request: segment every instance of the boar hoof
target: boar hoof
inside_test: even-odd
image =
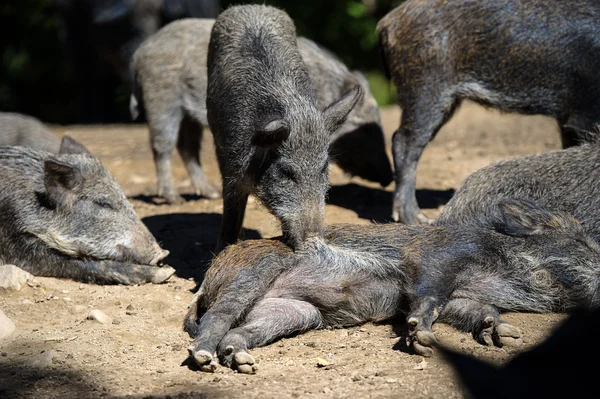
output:
[[[182,198],[179,194],[173,193],[175,194],[164,195],[164,197],[167,203],[171,205],[181,205],[185,203],[185,201],[183,197]]]
[[[413,347],[416,353],[422,356],[429,357],[433,355],[434,351],[432,347],[438,343],[434,335],[431,331],[425,331],[421,330],[416,332],[413,342]]]
[[[521,337],[521,333],[519,329],[507,323],[502,323],[497,325],[492,336],[494,342],[498,347],[509,346],[519,346],[522,342]]]
[[[204,350],[193,351],[195,350],[192,346],[188,348],[190,354],[194,359],[196,363],[200,368],[201,371],[206,372],[213,372],[217,369],[217,365],[213,358],[212,354]]]
[[[207,185],[202,188],[200,193],[197,194],[201,195],[206,198],[211,199],[216,199],[221,198],[221,192],[217,189],[211,185]]]
[[[489,346],[493,346],[494,342],[492,338],[492,335],[494,331],[494,324],[495,320],[493,316],[489,316],[484,319],[482,326],[482,329],[478,336],[478,339],[481,344]]]
[[[255,374],[257,370],[254,359],[249,353],[245,352],[239,352],[234,355],[233,360],[232,368],[237,370],[239,373],[248,374]]]
[[[151,282],[155,284],[159,284],[164,282],[170,278],[175,272],[175,269],[169,266],[164,266],[159,268],[158,268],[153,274]]]
[[[421,213],[420,212],[417,216],[417,221],[422,225],[428,225],[432,224],[432,220],[427,217]]]

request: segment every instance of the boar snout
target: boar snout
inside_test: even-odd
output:
[[[296,251],[301,250],[305,247],[307,240],[313,237],[322,237],[324,229],[323,222],[324,217],[323,212],[316,212],[308,213],[308,212],[301,218],[299,223],[294,223],[284,224],[283,228],[284,232],[284,239],[288,245]]]
[[[165,259],[169,255],[170,251],[161,248],[154,237],[141,221],[130,245],[117,246],[127,259],[138,264],[154,266],[160,266],[161,261]]]

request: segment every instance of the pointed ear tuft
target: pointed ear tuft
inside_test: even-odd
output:
[[[90,153],[85,146],[69,136],[63,136],[60,147],[59,154],[90,154]]]
[[[290,128],[288,122],[283,119],[277,119],[268,123],[261,129],[255,133],[251,144],[261,147],[273,147],[288,139],[290,132]]]
[[[54,157],[48,157],[44,162],[44,172],[45,170],[44,182],[48,199],[53,206],[63,208],[71,205],[73,194],[72,190],[82,184],[83,179],[81,173],[77,168]]]
[[[496,230],[504,234],[520,237],[539,234],[545,231],[558,230],[581,231],[581,227],[578,221],[569,215],[561,212],[553,213],[539,206],[535,203],[529,200],[523,199],[504,199],[498,202],[498,208],[500,216],[495,226]]]
[[[330,133],[334,133],[346,120],[349,114],[363,97],[363,90],[361,86],[358,85],[353,88],[344,94],[336,101],[328,106],[323,112],[323,116],[325,120],[326,127]]]

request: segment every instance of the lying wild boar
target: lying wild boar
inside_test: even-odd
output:
[[[570,214],[580,222],[587,234],[600,244],[600,172],[600,144],[592,143],[557,151],[552,151],[539,154],[502,160],[485,167],[470,175],[456,192],[435,221],[435,225],[468,225],[485,228],[492,228],[488,214],[493,211],[492,203],[504,197],[515,197],[531,199],[541,206],[551,211],[561,211]]]
[[[175,270],[169,267],[157,267],[169,252],[160,248],[156,240],[137,216],[122,190],[102,164],[81,145],[70,137],[64,136],[57,155],[22,147],[0,147],[0,263],[14,264],[35,275],[70,278],[84,282],[134,284],[145,282],[160,283],[169,278]]]
[[[295,249],[301,248],[308,237],[322,234],[324,220],[325,196],[329,186],[328,176],[329,138],[344,122],[349,114],[362,97],[362,88],[357,85],[323,110],[318,107],[314,89],[298,48],[294,23],[284,11],[263,5],[232,6],[220,14],[212,28],[207,59],[208,80],[206,105],[209,125],[214,137],[216,152],[223,183],[223,217],[216,252],[239,239],[249,194],[253,194],[280,220],[285,242]]]
[[[36,150],[47,151],[53,153],[59,152],[60,140],[51,131],[38,120],[32,117],[16,113],[8,113],[0,112],[0,146],[22,146],[31,148]]]
[[[188,351],[204,371],[212,371],[217,367],[212,355],[216,352],[223,364],[245,373],[254,373],[254,359],[246,350],[267,344],[281,337],[313,329],[350,326],[372,321],[382,321],[401,314],[406,314],[409,328],[409,340],[418,354],[429,356],[436,341],[430,327],[438,319],[470,333],[482,344],[502,346],[520,344],[521,331],[501,320],[500,311],[545,312],[569,310],[576,306],[597,307],[599,302],[600,247],[584,233],[577,221],[564,213],[550,213],[527,201],[506,199],[498,203],[493,218],[497,230],[403,225],[335,225],[328,228],[324,237],[309,240],[305,249],[294,253],[286,246],[275,240],[244,241],[229,247],[214,260],[185,319],[184,328],[195,339]]]
[[[143,113],[148,121],[158,180],[158,193],[170,203],[179,203],[183,201],[174,187],[170,161],[173,150],[176,146],[186,167],[196,194],[215,199],[220,194],[206,179],[200,161],[199,151],[204,127],[208,126],[206,114],[206,93],[207,79],[206,60],[211,30],[214,24],[214,19],[190,19],[174,21],[163,28],[144,42],[135,53],[132,64],[134,79],[130,106],[133,120]],[[332,134],[330,152],[333,160],[346,172],[387,186],[393,180],[391,167],[386,151],[378,106],[370,90],[368,82],[362,73],[349,70],[335,55],[306,38],[298,37],[297,45],[314,87],[319,108],[323,109],[340,97],[344,92],[357,85],[362,87],[364,96],[337,131]]]
[[[452,115],[462,101],[467,99],[508,112],[546,115],[557,119],[565,147],[587,141],[595,136],[596,127],[600,122],[600,40],[600,2],[593,0],[566,1],[562,0],[408,0],[382,18],[377,25],[383,57],[398,93],[398,102],[402,110],[401,123],[393,138],[392,150],[396,172],[393,219],[407,223],[416,223],[420,211],[415,196],[416,169],[423,150]]]

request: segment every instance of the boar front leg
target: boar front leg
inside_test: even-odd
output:
[[[63,273],[55,274],[54,277],[66,277],[85,282],[103,284],[118,284],[131,285],[149,282],[157,284],[166,281],[176,270],[168,266],[159,267],[155,266],[138,265],[134,264],[107,260],[97,261],[69,260],[63,263],[58,269],[62,269]]]
[[[213,186],[209,183],[206,177],[200,161],[200,153],[202,141],[203,129],[202,124],[192,119],[192,117],[185,115],[181,123],[177,145],[177,148],[184,163],[191,180],[196,195],[201,195],[207,198],[215,199],[220,197],[220,192]]]
[[[322,317],[320,311],[314,306],[307,302],[293,299],[281,298],[266,298],[259,302],[250,312],[241,326],[228,332],[218,345],[217,353],[221,363],[241,373],[251,374],[255,372],[254,358],[247,352],[248,349],[263,346],[280,338],[314,329],[320,328],[322,324]]]
[[[217,254],[221,252],[227,245],[235,243],[238,239],[241,231],[248,199],[248,193],[239,193],[236,187],[232,187],[225,182],[223,178],[223,215],[220,234],[215,252]]]
[[[501,347],[505,345],[510,346],[515,346],[521,343],[521,334],[519,329],[507,323],[502,320],[498,311],[494,306],[466,298],[456,298],[448,302],[441,313],[440,320],[452,325],[460,330],[472,332],[474,338],[482,344],[490,346],[494,345]]]
[[[412,301],[411,306],[411,311],[407,318],[408,330],[407,344],[412,345],[416,353],[423,356],[431,356],[433,353],[433,347],[437,342],[432,330],[432,326],[439,314],[439,302],[437,298],[428,296],[426,297],[419,297]]]

